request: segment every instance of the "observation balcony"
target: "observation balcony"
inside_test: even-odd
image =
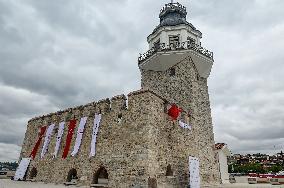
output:
[[[194,43],[194,42],[189,41],[179,43],[179,42],[173,44],[167,45],[164,43],[157,44],[152,48],[145,53],[140,55],[138,58],[138,64],[139,68],[146,70],[160,71],[164,71],[178,63],[187,57],[190,56],[194,63],[201,77],[207,78],[209,75],[214,61],[213,56],[213,52],[207,50],[201,46]]]
[[[156,45],[145,53],[139,55],[138,60],[138,64],[140,64],[144,62],[145,60],[149,58],[156,53],[159,52],[176,51],[191,50],[195,51],[204,56],[212,60],[213,60],[213,52],[210,51],[206,49],[201,46],[191,42],[192,41],[184,41],[186,42],[171,44],[169,45],[165,45],[165,43],[161,43]]]

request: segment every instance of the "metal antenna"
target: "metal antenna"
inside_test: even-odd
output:
[[[171,0],[171,4],[173,4],[173,0]]]

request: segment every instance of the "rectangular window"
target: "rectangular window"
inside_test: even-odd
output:
[[[174,36],[169,36],[169,43],[170,47],[177,47],[179,44],[179,36],[177,35],[172,35]]]
[[[190,37],[189,37],[186,39],[190,42],[188,43],[195,44],[195,39],[194,39]]]
[[[171,68],[170,70],[170,74],[171,78],[173,76],[175,76],[175,68]]]
[[[157,49],[155,50],[160,49],[160,39],[159,39],[155,42],[154,43],[154,48]]]

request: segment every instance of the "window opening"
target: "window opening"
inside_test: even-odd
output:
[[[173,172],[171,166],[172,165],[168,165],[166,171],[166,176],[173,176]]]
[[[171,68],[170,71],[170,76],[175,76],[176,72],[175,73],[175,68]]]
[[[174,48],[178,47],[179,43],[179,36],[177,35],[172,35],[174,36],[169,36],[169,45],[172,49],[172,46]]]
[[[108,174],[107,170],[103,167],[101,167],[94,175],[93,180],[93,184],[103,184],[107,185],[108,183]]]

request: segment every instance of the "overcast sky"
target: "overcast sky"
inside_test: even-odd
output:
[[[149,0],[33,0],[0,0],[0,155],[0,161],[12,161],[18,158],[26,127],[27,121],[31,118],[39,115],[105,98],[140,89],[140,75],[137,64],[138,53],[148,50],[146,38],[159,22],[158,15],[161,7],[170,0]],[[188,21],[203,33],[202,45],[213,52],[215,61],[208,83],[209,87],[214,128],[216,142],[226,142],[233,153],[262,152],[277,153],[284,147],[284,86],[282,77],[284,73],[284,0],[182,0],[178,2],[186,6],[188,11]]]

